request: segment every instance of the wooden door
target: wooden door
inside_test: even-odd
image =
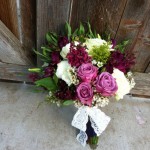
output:
[[[123,39],[129,39],[130,41],[129,50],[136,52],[136,64],[133,70],[140,72],[150,72],[150,32],[149,28],[150,24],[150,0],[112,0],[114,1],[106,0],[39,0],[1,0],[0,5],[0,78],[5,79],[23,81],[27,80],[27,68],[32,65],[36,63],[36,58],[33,53],[32,48],[36,48],[40,51],[41,45],[45,43],[45,36],[46,32],[50,31],[54,31],[59,32],[66,21],[70,23],[74,29],[78,26],[80,21],[85,21],[90,20],[92,27],[101,33],[106,29],[111,33],[111,37],[116,39],[117,41],[121,41]],[[39,58],[37,60],[39,63]]]
[[[35,63],[35,56],[33,55],[32,48],[35,48],[35,17],[35,13],[36,1],[34,0],[1,0],[0,3],[0,79],[4,79],[20,81],[28,81],[28,73],[27,68]]]
[[[102,33],[106,29],[111,33],[111,37],[116,39],[118,41],[125,39],[130,39],[130,44],[128,49],[136,53],[136,64],[133,70],[140,72],[150,72],[150,14],[150,1],[148,0],[90,0],[37,0],[37,46],[39,50],[42,43],[44,43],[44,36],[46,32],[50,30],[59,32],[61,29],[63,24],[67,21],[71,24],[74,29],[78,26],[80,21],[86,21],[89,19],[91,23],[93,28],[95,28],[98,32]]]

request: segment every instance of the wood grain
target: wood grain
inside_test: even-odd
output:
[[[122,14],[123,14],[124,8],[126,4],[126,0],[112,0],[114,1],[106,0],[93,0],[95,1],[89,0],[74,0],[72,6],[72,10],[70,22],[74,29],[78,26],[80,21],[83,22],[85,21],[86,23],[89,19],[92,26],[95,30],[100,33],[106,31],[104,30],[108,30],[111,34],[112,37],[114,37],[118,28]]]
[[[30,58],[28,57],[28,53],[24,49],[17,38],[12,34],[4,24],[0,21],[0,61],[2,62],[18,64],[24,65],[31,64]]]
[[[0,0],[0,19],[10,30],[19,40],[19,35],[18,24],[17,11],[17,7],[16,0]]]
[[[28,69],[29,67],[30,69],[30,66],[26,66],[18,65],[3,63],[0,62],[0,79],[15,81],[20,81],[31,82],[31,81],[28,77],[29,74]]]
[[[134,96],[143,97],[150,97],[150,74],[142,73],[134,73],[134,76],[136,84],[134,88],[131,90],[131,94]]]
[[[150,73],[150,62],[148,66],[149,67],[147,67],[145,72],[148,73]]]
[[[136,54],[137,59],[136,60],[136,64],[134,68],[132,69],[135,71],[144,72],[149,62],[150,56],[150,43],[149,45],[150,32],[149,28],[150,24],[150,1],[148,0],[142,1],[144,0],[128,0],[124,12],[116,37],[117,41],[121,41],[125,39],[129,39],[130,40],[130,44],[128,48],[129,49],[132,51],[134,51]]]
[[[40,52],[40,48],[45,42],[45,35],[48,31],[59,32],[64,24],[65,22],[69,20],[70,8],[71,2],[72,0],[53,0],[37,0],[37,48]],[[39,58],[38,61],[39,62],[40,62]]]
[[[35,48],[36,42],[35,44],[36,40],[36,0],[19,0],[20,2],[20,16],[18,16],[19,21],[20,20],[19,24],[20,22],[19,26],[21,26],[21,29],[19,33],[20,33],[20,40],[26,50],[30,55],[31,58],[32,56],[32,59],[35,63],[35,59],[36,60],[34,55],[33,54],[33,48]]]

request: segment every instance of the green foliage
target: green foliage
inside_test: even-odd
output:
[[[48,43],[52,45],[57,46],[58,41],[58,37],[56,33],[50,32],[49,31],[46,35],[46,39]]]
[[[47,90],[52,91],[56,91],[57,90],[57,86],[55,82],[52,78],[48,77],[46,78],[44,78],[36,81],[35,83],[37,86],[41,86],[46,88]]]
[[[99,60],[99,62],[103,62],[105,64],[107,61],[110,55],[109,46],[107,44],[103,44],[105,45],[102,45],[98,47],[93,47],[93,48],[89,53],[92,57],[92,58],[98,62]]]
[[[75,102],[72,100],[65,100],[63,103],[63,105],[67,106],[73,104]]]
[[[29,68],[28,71],[32,72],[39,73],[42,71],[41,68]]]
[[[70,24],[67,22],[66,21],[65,28],[65,32],[67,35],[69,39],[70,39],[72,32],[72,30]]]
[[[125,51],[126,46],[129,44],[129,40],[124,40],[126,41],[123,41],[117,45],[116,44],[115,49],[120,51],[122,53],[126,52]]]

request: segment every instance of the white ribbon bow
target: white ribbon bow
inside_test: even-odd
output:
[[[105,113],[101,111],[101,110],[96,107],[93,107],[83,106],[81,107],[80,107],[74,116],[72,122],[72,126],[73,126],[78,129],[80,130],[80,132],[77,136],[77,140],[84,146],[86,145],[86,140],[87,142],[88,137],[85,131],[86,131],[87,126],[86,125],[89,119],[90,119],[91,123],[91,127],[92,126],[94,130],[97,135],[97,136],[101,136],[100,135],[106,128],[110,121],[110,117],[105,115]]]

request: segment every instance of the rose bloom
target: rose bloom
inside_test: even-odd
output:
[[[95,84],[96,88],[97,93],[98,92],[103,96],[111,96],[115,94],[118,88],[116,81],[111,74],[107,72],[104,72],[102,73],[98,76],[97,76]]]
[[[93,65],[90,63],[85,63],[87,64],[83,64],[78,68],[77,73],[78,77],[83,81],[86,82],[90,82],[90,81],[95,79],[97,75],[98,71],[98,68]]]
[[[83,104],[87,104],[85,105],[91,106],[93,97],[93,91],[92,87],[89,83],[85,82],[82,82],[77,88],[77,96],[81,102]]]
[[[118,86],[118,90],[117,90],[115,98],[116,98],[116,100],[124,99],[123,98],[123,96],[129,93],[131,89],[130,84],[128,80],[125,76],[123,72],[118,69],[114,68],[113,70],[113,74],[112,75],[116,80]]]

